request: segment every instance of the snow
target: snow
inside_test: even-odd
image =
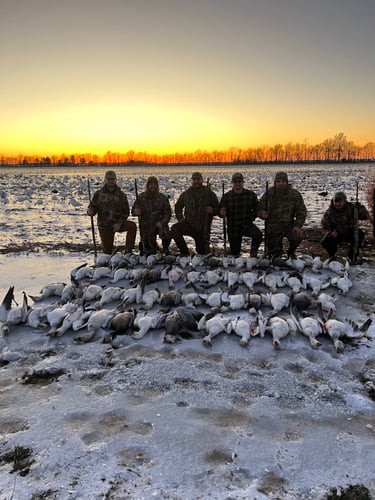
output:
[[[210,348],[202,343],[202,334],[170,344],[163,342],[164,330],[151,330],[139,341],[128,335],[119,335],[112,344],[101,342],[107,330],[100,330],[92,341],[80,345],[72,341],[78,332],[69,331],[60,337],[48,337],[45,330],[19,325],[11,326],[9,335],[0,338],[0,499],[150,498],[323,499],[334,493],[367,492],[370,498],[375,495],[374,453],[375,413],[375,366],[374,345],[375,325],[371,325],[365,337],[346,344],[344,353],[337,353],[329,337],[318,336],[321,346],[315,350],[300,333],[281,339],[281,350],[273,349],[270,335],[252,337],[245,348],[233,333],[214,337]],[[58,282],[70,283],[70,272],[82,264],[94,266],[89,219],[83,215],[88,200],[85,184],[88,172],[0,171],[0,192],[5,192],[0,201],[2,240],[0,299],[13,284],[17,302],[22,304],[22,291],[37,296],[45,285]],[[309,211],[308,227],[316,227],[335,190],[344,189],[352,197],[358,177],[363,184],[372,176],[371,166],[340,167],[286,167],[294,186],[302,191]],[[324,291],[336,295],[337,319],[351,318],[359,324],[374,316],[373,288],[375,269],[370,251],[362,266],[351,266],[352,288],[343,296],[332,287]],[[232,172],[242,170],[247,183],[260,194],[266,179],[271,181],[277,168],[245,168],[217,170],[201,168],[220,197],[222,178],[228,187]],[[156,174],[173,201],[188,184],[192,170],[160,169]],[[126,190],[137,176],[140,189],[149,174],[147,169],[127,171],[117,171]],[[222,249],[221,220],[213,224],[212,242],[217,255]],[[248,310],[223,312],[225,316],[249,318]],[[91,172],[92,190],[103,176],[103,171]],[[322,280],[335,273],[326,270],[313,274]],[[167,280],[146,286],[168,290]],[[326,199],[316,194],[323,188],[329,190]],[[175,286],[185,292],[185,284],[179,279]],[[59,298],[45,299],[42,304],[55,303]],[[148,314],[155,314],[161,306],[155,305]],[[118,282],[123,287],[129,286],[127,279]],[[97,282],[105,287],[108,279]],[[30,301],[33,308],[41,304]]]

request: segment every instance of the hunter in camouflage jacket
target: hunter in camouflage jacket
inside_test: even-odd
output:
[[[159,192],[159,185],[158,180],[155,176],[150,176],[147,181],[146,186],[146,190],[138,196],[132,209],[132,214],[139,216],[139,228],[143,250],[146,255],[150,255],[155,254],[158,250],[156,239],[157,235],[161,237],[164,252],[167,253],[169,245],[171,239],[168,225],[171,218],[171,209],[169,200],[167,196]]]

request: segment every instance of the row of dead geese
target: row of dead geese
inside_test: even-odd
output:
[[[158,255],[142,259],[134,254],[109,256],[100,256],[92,268],[84,264],[71,271],[71,284],[57,283],[45,285],[38,296],[29,296],[34,302],[33,308],[28,304],[28,295],[23,291],[23,304],[14,308],[14,287],[9,287],[0,307],[0,327],[3,335],[8,335],[12,326],[23,324],[35,329],[44,329],[50,337],[62,336],[69,331],[78,332],[73,341],[81,344],[94,338],[101,329],[107,330],[102,341],[111,342],[115,347],[117,335],[131,332],[133,338],[140,339],[151,330],[165,329],[164,342],[174,342],[180,338],[202,337],[205,345],[211,345],[213,338],[223,332],[240,336],[240,345],[248,345],[252,336],[271,334],[274,348],[280,348],[281,340],[289,334],[299,332],[308,337],[311,347],[319,347],[318,335],[329,334],[337,352],[344,350],[343,338],[356,339],[365,335],[371,322],[370,318],[360,326],[347,319],[340,321],[335,318],[337,298],[322,291],[330,286],[335,286],[341,294],[348,293],[351,286],[349,264],[336,261],[323,261],[306,256],[288,261],[276,262],[264,262],[268,259],[217,258],[210,256],[198,256],[168,259]],[[154,285],[160,280],[167,280],[169,289],[162,292]],[[115,285],[122,280],[126,280],[132,285],[128,288]],[[119,305],[109,310],[103,306],[119,300]],[[211,309],[205,314],[196,308],[202,304]],[[175,288],[180,281],[188,290],[184,294],[181,288]],[[156,315],[149,312],[157,304],[160,308]],[[96,282],[106,278],[108,286],[101,286]],[[54,303],[42,304],[46,299],[59,298]],[[236,313],[244,310],[248,312],[246,319]],[[210,292],[212,286],[222,286],[222,290]],[[278,314],[289,309],[289,317],[283,317]],[[264,287],[267,291],[255,290],[257,284]],[[289,287],[289,291],[285,293],[277,289]],[[309,308],[314,309],[314,316],[306,312]],[[146,291],[146,286],[152,284],[151,288]]]

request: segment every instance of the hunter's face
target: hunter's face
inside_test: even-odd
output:
[[[203,182],[203,179],[200,177],[197,176],[192,178],[192,187],[196,189],[198,189],[202,186]]]
[[[345,201],[342,199],[336,199],[338,200],[334,200],[334,205],[336,209],[340,210],[344,207]]]
[[[150,181],[152,182],[149,182],[147,187],[148,189],[151,193],[155,193],[157,190],[158,186],[156,182]]]
[[[106,177],[105,183],[108,189],[112,191],[113,190],[115,189],[117,182],[116,184],[116,179],[113,177],[108,177],[107,179]]]
[[[275,185],[276,189],[280,190],[284,190],[286,189],[288,185],[288,181],[285,179],[276,179],[275,181]]]
[[[244,185],[244,181],[240,179],[236,179],[232,181],[232,185],[233,191],[237,193],[241,193],[243,190]]]

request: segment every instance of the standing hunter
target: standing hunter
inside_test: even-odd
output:
[[[289,240],[288,257],[294,258],[296,249],[302,241],[304,236],[302,229],[306,219],[307,211],[304,201],[301,194],[289,184],[287,172],[279,172],[275,174],[274,185],[268,192],[268,212],[266,209],[266,193],[263,194],[258,205],[258,217],[265,220],[267,225],[267,246],[269,254],[273,257],[278,257],[282,256],[283,250],[282,241],[285,236]]]
[[[117,184],[117,177],[115,171],[109,170],[105,175],[103,187],[95,192],[91,201],[87,209],[87,214],[91,217],[97,215],[97,223],[104,253],[107,254],[112,254],[114,246],[114,238],[116,232],[127,232],[126,241],[126,252],[131,252],[134,247],[136,237],[137,225],[132,221],[127,220],[130,213],[127,197]]]
[[[232,177],[232,189],[224,194],[220,202],[219,216],[226,219],[227,223],[228,238],[230,247],[231,254],[235,256],[239,256],[241,252],[242,239],[244,235],[252,238],[251,245],[250,257],[257,257],[258,249],[262,240],[262,232],[253,222],[257,216],[257,212],[258,198],[254,191],[244,188],[244,176],[240,173],[235,173]]]
[[[192,185],[180,195],[175,205],[175,212],[178,222],[171,226],[171,235],[180,251],[181,255],[189,255],[189,251],[183,235],[193,237],[196,247],[197,254],[207,254],[210,250],[210,233],[212,218],[218,214],[219,203],[216,195],[209,186],[203,185],[203,175],[199,172],[192,173]]]
[[[168,225],[171,218],[171,209],[169,200],[167,196],[159,192],[159,183],[157,177],[151,176],[147,179],[146,190],[138,196],[132,209],[132,214],[139,217],[139,224],[140,236],[144,254],[147,256],[157,253],[158,249],[156,238],[158,234],[162,240],[163,252],[165,255],[169,254],[169,246],[171,239],[170,233]]]

